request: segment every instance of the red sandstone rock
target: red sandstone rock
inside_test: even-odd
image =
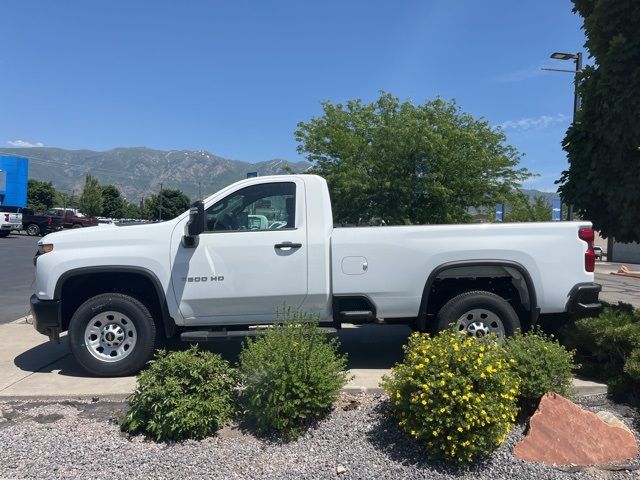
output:
[[[624,461],[638,456],[638,445],[633,435],[628,429],[608,424],[592,412],[583,409],[560,395],[549,393],[543,397],[538,408],[530,420],[529,431],[524,440],[515,446],[514,453],[518,459],[553,465],[593,465]]]

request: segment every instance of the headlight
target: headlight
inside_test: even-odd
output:
[[[46,243],[42,244],[38,243],[38,254],[44,254],[48,253],[52,251],[54,247],[53,244]]]

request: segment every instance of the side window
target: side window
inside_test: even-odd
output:
[[[235,231],[258,230],[270,230],[290,228],[295,228],[295,183],[290,182],[268,183],[246,187],[233,193],[206,209],[206,231]]]

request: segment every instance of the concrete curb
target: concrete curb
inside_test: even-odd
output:
[[[80,394],[76,395],[60,394],[28,395],[0,395],[0,402],[23,401],[53,401],[76,400],[89,400],[98,399],[95,401],[125,401],[132,392],[127,393],[91,394]],[[573,388],[574,392],[577,397],[586,397],[602,395],[608,395],[608,390],[607,385],[580,379],[574,379],[574,384]],[[359,394],[383,394],[384,390],[380,387],[372,387],[352,385],[341,388],[340,393],[356,395]]]

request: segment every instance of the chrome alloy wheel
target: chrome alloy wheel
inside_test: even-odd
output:
[[[89,321],[85,330],[84,338],[86,347],[93,357],[104,362],[117,362],[127,357],[134,349],[137,339],[137,331],[132,321],[125,315],[119,312],[113,311],[106,311],[98,314]]]
[[[502,321],[495,313],[486,309],[479,308],[470,310],[462,315],[457,321],[454,328],[460,333],[465,333],[469,336],[480,338],[485,336],[490,333],[494,334],[500,338],[505,337],[505,329]]]

